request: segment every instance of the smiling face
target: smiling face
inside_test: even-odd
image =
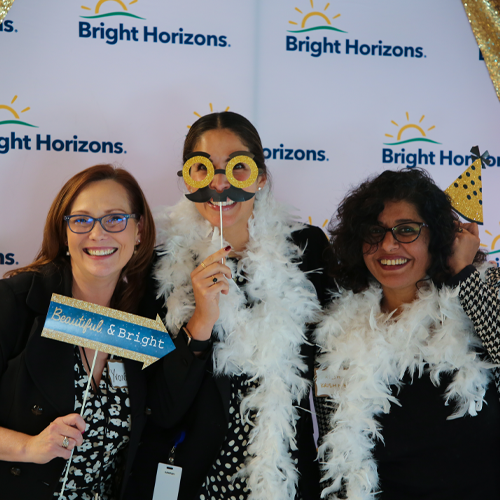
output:
[[[422,227],[420,237],[411,243],[401,243],[395,240],[391,232],[386,232],[384,239],[377,245],[371,247],[367,242],[363,244],[363,255],[365,264],[372,275],[381,285],[385,296],[399,297],[402,302],[409,302],[415,298],[417,290],[417,282],[425,277],[431,263],[431,257],[428,251],[430,233],[428,227]],[[424,222],[413,204],[403,201],[386,202],[383,210],[378,217],[378,223],[385,228],[391,228],[398,224],[406,222]]]
[[[235,202],[229,199],[220,206],[210,201],[203,203],[196,203],[196,207],[202,216],[214,226],[220,226],[220,211],[222,209],[223,227],[231,232],[246,232],[249,219],[253,211],[254,197],[249,200],[242,202]],[[225,169],[232,153],[237,152],[249,151],[236,134],[227,129],[214,129],[204,133],[194,147],[194,151],[210,154],[210,159],[216,169]],[[210,184],[210,188],[220,192],[232,187],[224,174],[216,174]],[[265,176],[260,175],[254,184],[243,190],[254,194],[259,187],[263,187],[266,181]],[[189,191],[195,191],[187,185]]]
[[[125,230],[118,233],[112,233],[104,231],[100,223],[96,222],[91,232],[83,234],[75,234],[67,228],[67,240],[71,261],[73,277],[76,282],[83,281],[89,284],[100,282],[104,280],[110,283],[118,281],[121,272],[132,256],[139,237],[141,221],[139,223],[134,219],[129,219]],[[81,191],[74,201],[68,215],[84,215],[98,218],[110,214],[131,214],[131,207],[127,191],[122,185],[112,180],[104,180],[91,183]]]

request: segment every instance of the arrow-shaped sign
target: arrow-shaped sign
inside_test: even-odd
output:
[[[43,337],[49,338],[142,362],[145,368],[175,349],[174,345],[164,325],[159,316],[154,320],[60,295],[53,294],[42,333]]]

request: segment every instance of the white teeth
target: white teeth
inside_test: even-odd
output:
[[[212,204],[222,207],[231,205],[237,202],[234,201],[229,199],[225,202],[218,202],[212,201]]]
[[[111,248],[107,249],[98,250],[90,249],[86,249],[86,250],[89,255],[96,256],[100,256],[109,255],[115,252],[117,250],[114,248]]]
[[[390,266],[406,264],[404,263],[408,262],[408,259],[403,259],[399,258],[401,259],[383,259],[380,261],[382,265],[386,265]]]

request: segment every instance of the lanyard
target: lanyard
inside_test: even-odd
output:
[[[186,434],[186,432],[185,431],[181,431],[177,437],[169,453],[168,463],[173,465],[175,460],[175,453],[177,446],[183,442],[185,438]]]

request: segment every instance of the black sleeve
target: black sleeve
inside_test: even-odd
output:
[[[499,297],[500,277],[500,268],[491,268],[486,271],[486,282],[481,279],[479,271],[472,265],[465,268],[447,283],[451,286],[459,286],[459,296],[460,302],[465,312],[473,322],[476,333],[480,337],[492,360],[496,363],[500,363],[500,301]]]
[[[329,243],[325,234],[320,228],[313,226],[306,226],[305,228],[292,234],[294,243],[303,249],[303,254],[300,268],[307,276],[309,280],[314,285],[319,301],[322,306],[329,302],[329,295],[328,291],[334,288],[334,283],[328,276],[326,272],[326,254]]]
[[[179,334],[173,341],[176,348],[170,353],[149,368],[148,379],[148,386],[147,405],[151,412],[150,418],[159,426],[167,428],[172,426],[179,422],[192,404],[200,387],[206,369],[207,357],[197,358],[189,348],[183,336]]]
[[[158,425],[165,428],[173,426],[180,421],[193,402],[203,379],[208,356],[196,357],[187,345],[183,335],[179,335],[173,339],[175,350],[171,352],[148,368],[146,374],[148,382],[147,407],[151,410],[150,418]],[[146,280],[145,292],[139,306],[139,315],[155,319],[158,314],[164,320],[167,311],[165,305],[164,297],[157,297],[157,283],[151,271]]]
[[[27,336],[22,334],[26,329],[27,323],[31,323],[33,318],[33,313],[29,311],[25,303],[25,294],[16,294],[11,284],[15,283],[32,281],[26,275],[12,278],[0,280],[0,378],[6,369],[8,361],[17,355],[24,347],[27,341]]]
[[[14,320],[16,315],[15,312],[17,308],[14,294],[10,288],[6,285],[5,280],[1,280],[0,283],[0,376],[4,373],[7,363],[15,349],[16,326]]]

